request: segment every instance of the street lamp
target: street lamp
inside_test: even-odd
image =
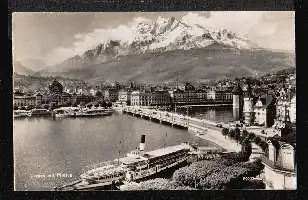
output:
[[[187,127],[189,125],[189,121],[188,110],[188,106],[185,108],[187,108],[186,112],[187,116]]]

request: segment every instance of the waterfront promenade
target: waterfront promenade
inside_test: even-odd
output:
[[[237,142],[226,137],[221,134],[221,132],[213,129],[209,129],[208,131],[203,134],[205,135],[196,135],[196,136],[201,138],[212,142],[220,146],[226,150],[228,152],[237,152],[241,151],[241,145],[237,143]]]
[[[241,150],[241,145],[230,139],[222,135],[221,132],[222,128],[216,127],[216,122],[211,121],[207,120],[190,117],[175,113],[164,111],[156,110],[147,108],[135,107],[131,106],[123,107],[123,112],[126,113],[131,114],[134,116],[139,117],[150,120],[156,121],[160,123],[164,123],[172,126],[176,126],[187,129],[191,132],[195,133],[196,136],[214,143],[220,146],[229,152],[237,152]]]

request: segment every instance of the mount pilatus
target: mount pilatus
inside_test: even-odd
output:
[[[77,55],[64,61],[59,64],[45,68],[38,73],[43,75],[58,74],[75,78],[125,81],[130,80],[144,82],[167,81],[173,81],[180,76],[181,79],[186,80],[201,81],[211,79],[221,78],[227,76],[244,76],[273,71],[291,67],[295,67],[294,53],[276,52],[259,48],[247,39],[225,29],[219,30],[212,30],[198,24],[189,24],[173,17],[166,19],[160,17],[155,21],[140,22],[130,28],[130,32],[122,35],[129,34],[130,37],[123,37],[124,39],[103,41],[93,49],[88,50],[81,56]]]

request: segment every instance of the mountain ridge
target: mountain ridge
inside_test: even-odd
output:
[[[262,50],[252,51],[242,50],[238,51],[228,48],[221,48],[217,46],[211,48],[190,50],[186,51],[182,50],[171,51],[162,53],[148,53],[141,55],[136,55],[122,56],[118,57],[116,61],[112,61],[93,65],[90,67],[71,70],[67,72],[57,73],[53,73],[53,75],[63,75],[74,78],[80,78],[85,80],[100,79],[104,80],[129,81],[133,80],[140,82],[173,81],[180,76],[181,79],[196,81],[203,81],[211,79],[216,79],[226,77],[233,77],[252,76],[256,74],[261,74],[280,70],[290,68],[295,66],[295,61],[292,55],[283,53],[271,52]]]
[[[46,75],[55,75],[59,74],[74,78],[89,79],[140,80],[154,81],[173,80],[179,74],[188,79],[214,79],[228,74],[232,76],[249,75],[283,69],[295,66],[294,55],[283,52],[277,52],[260,48],[245,38],[225,29],[217,30],[212,30],[199,24],[188,24],[177,18],[172,17],[170,18],[158,18],[157,20],[148,22],[140,22],[131,27],[131,37],[124,39],[109,39],[106,41],[102,41],[93,48],[87,50],[81,55],[76,55],[60,63],[41,70],[35,74]]]
[[[14,61],[13,64],[13,72],[16,73],[20,74],[21,75],[31,75],[35,73],[33,70],[25,66],[18,61]]]

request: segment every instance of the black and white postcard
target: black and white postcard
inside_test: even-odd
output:
[[[295,53],[295,13],[291,11],[201,11],[194,12],[14,12],[12,17],[13,77],[13,113],[14,187],[15,191],[72,191],[107,190],[127,191],[154,190],[222,190],[238,189],[245,190],[297,190],[296,139],[296,76]]]

